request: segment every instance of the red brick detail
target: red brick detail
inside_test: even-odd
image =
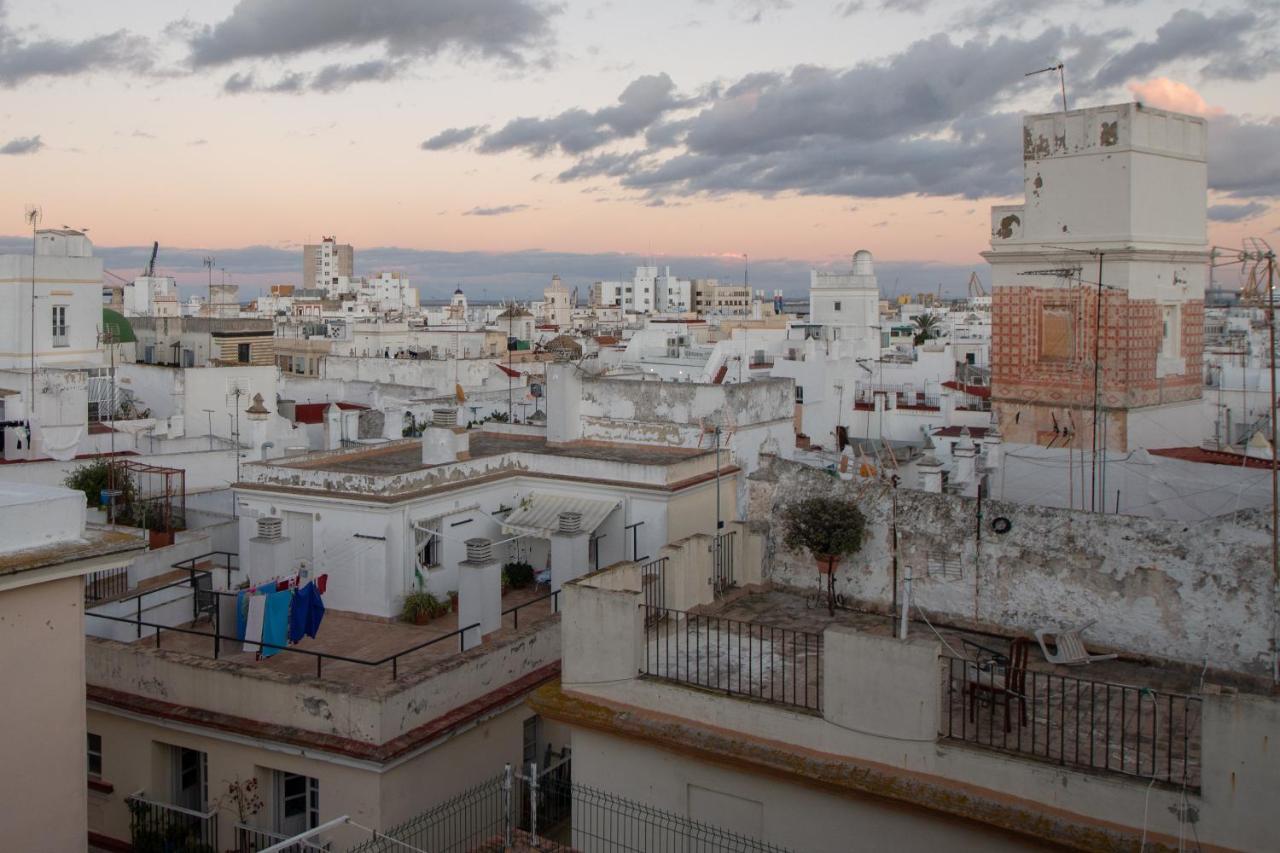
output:
[[[113,837],[92,831],[88,831],[88,844],[92,847],[110,851],[116,851],[119,853],[132,853],[133,848],[130,842],[120,840]]]
[[[1200,365],[1203,352],[1203,301],[1181,302],[1181,338],[1186,367],[1184,374],[1157,379],[1156,372],[1162,337],[1160,309],[1155,301],[1131,299],[1122,291],[1103,291],[1101,318],[1097,317],[1098,292],[1086,286],[1077,288],[1003,287],[993,289],[992,398],[998,401],[1038,404],[1061,408],[1093,408],[1095,343],[1101,364],[1099,383],[1102,405],[1109,409],[1127,409],[1197,399],[1201,391]],[[1041,319],[1046,306],[1068,308],[1073,314],[1073,358],[1062,361],[1042,360],[1040,351]]]
[[[305,747],[359,759],[380,762],[390,761],[532,691],[545,682],[559,678],[560,662],[554,661],[498,689],[486,694],[383,744],[378,745],[339,736],[309,731],[290,726],[277,725],[199,708],[178,705],[90,684],[87,688],[87,700],[150,716],[187,723],[192,725]]]

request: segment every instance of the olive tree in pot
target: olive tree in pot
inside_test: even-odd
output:
[[[841,559],[855,554],[862,548],[866,522],[863,514],[854,501],[832,496],[817,496],[798,501],[784,508],[781,514],[784,528],[784,543],[790,550],[807,550],[816,560],[820,576],[825,576],[829,613],[834,615],[834,571]]]

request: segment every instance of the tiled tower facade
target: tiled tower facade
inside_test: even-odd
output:
[[[1200,443],[1204,293],[1207,270],[1206,193],[1206,122],[1200,118],[1129,104],[1025,117],[1023,130],[1025,202],[1021,205],[992,207],[991,250],[983,254],[993,267],[992,396],[1000,428],[1007,441],[1089,449],[1093,441],[1096,367],[1101,427],[1099,442],[1109,451],[1191,445]]]

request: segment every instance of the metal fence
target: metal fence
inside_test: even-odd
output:
[[[126,799],[130,815],[130,829],[132,849],[137,853],[200,853],[218,848],[216,811],[200,812],[173,805],[148,800],[139,792]]]
[[[736,532],[732,531],[716,535],[713,546],[713,590],[716,595],[722,595],[729,589],[736,586],[734,571],[734,548]]]
[[[126,594],[128,590],[128,567],[120,567],[94,572],[85,576],[85,602],[98,602]]]
[[[642,605],[645,610],[646,644],[642,675],[813,711],[821,711],[822,634]]]
[[[783,848],[571,781],[568,761],[541,773],[506,771],[409,821],[352,848],[349,853],[401,853],[410,848],[438,853],[535,849],[546,851],[591,851],[601,853],[713,853],[786,853]]]
[[[289,840],[290,836],[237,822],[235,826],[236,844],[235,853],[255,853]],[[332,850],[332,843],[321,840],[302,840],[293,842],[283,849],[282,853],[327,853]]]
[[[641,580],[644,597],[644,604],[651,608],[655,608],[653,612],[646,613],[646,617],[659,618],[658,614],[665,608],[665,572],[668,559],[664,557],[653,560],[641,565]]]
[[[947,738],[1018,753],[1058,764],[1112,772],[1199,790],[1201,780],[1201,698],[1192,696],[1032,670],[1013,675],[995,664],[981,666],[967,659],[943,656],[944,720],[940,734]]]

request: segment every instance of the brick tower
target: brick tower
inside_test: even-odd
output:
[[[1148,108],[1135,103],[1024,117],[1024,203],[992,208],[991,249],[983,254],[993,268],[992,398],[999,426],[1007,441],[1089,449],[1094,442],[1095,376],[1099,417],[1098,445],[1109,452],[1200,444],[1201,438],[1203,307],[1208,255],[1206,223],[1206,122],[1201,118]]]

